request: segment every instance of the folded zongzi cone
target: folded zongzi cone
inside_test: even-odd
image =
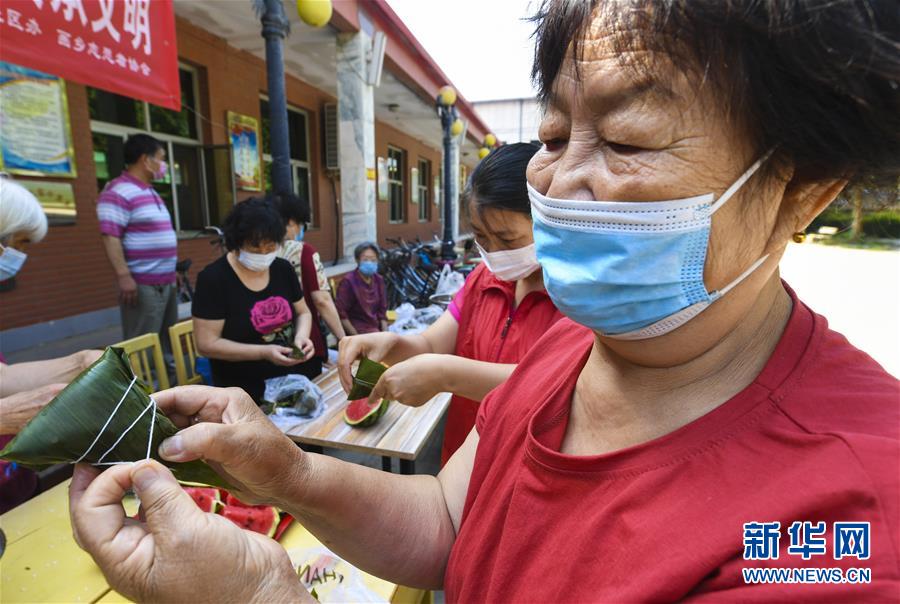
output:
[[[179,481],[200,483],[227,488],[231,488],[211,467],[201,461],[176,463],[160,460],[157,450],[160,443],[177,432],[178,428],[153,405],[145,386],[140,380],[136,380],[126,355],[122,349],[109,347],[99,359],[77,377],[34,417],[0,453],[0,458],[38,470],[54,464],[79,461],[105,465],[111,462],[135,462],[150,457],[168,466]]]
[[[348,400],[355,400],[368,397],[371,393],[381,376],[387,370],[387,366],[364,357],[360,361],[356,374],[353,378],[353,385],[348,396]]]

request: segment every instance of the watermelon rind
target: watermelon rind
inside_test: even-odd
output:
[[[354,427],[363,428],[374,425],[387,410],[390,403],[390,399],[382,399],[380,404],[371,408],[368,413],[358,419],[354,420],[347,414],[352,404],[358,401],[351,401],[348,405],[344,412],[344,421],[349,425]]]

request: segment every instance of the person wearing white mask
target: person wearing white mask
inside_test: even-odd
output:
[[[313,356],[314,345],[310,338],[311,314],[303,296],[302,288],[289,261],[275,257],[287,230],[276,208],[265,199],[253,198],[237,204],[224,222],[223,229],[228,253],[203,269],[198,276],[192,308],[195,335],[199,352],[210,359],[213,379],[215,386],[236,386],[244,389],[258,402],[262,400],[265,379],[297,372],[312,379],[321,373],[322,359]]]
[[[474,270],[445,313],[421,335],[402,335],[391,333],[367,334],[348,338],[341,343],[338,363],[342,385],[348,390],[351,384],[351,363],[363,356],[392,365],[372,391],[372,399],[384,397],[413,406],[423,404],[440,391],[454,394],[448,413],[442,449],[442,463],[446,463],[474,426],[481,399],[509,376],[518,362],[547,329],[562,317],[544,290],[542,271],[536,259],[525,174],[527,164],[539,148],[533,144],[517,143],[503,146],[491,152],[473,171],[461,200],[469,214],[476,245],[483,259],[483,264]]]

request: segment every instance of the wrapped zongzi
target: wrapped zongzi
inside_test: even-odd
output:
[[[348,396],[348,400],[355,400],[368,397],[371,393],[381,376],[387,370],[387,366],[364,357],[360,360],[356,375],[352,377],[353,385]]]
[[[83,462],[103,466],[124,462],[132,462],[151,457],[168,466],[179,481],[201,483],[226,488],[230,486],[203,461],[177,463],[160,460],[157,451],[160,442],[178,432],[178,428],[156,407],[143,383],[136,378],[123,350],[109,346],[100,358],[77,377],[26,425],[22,430],[0,453],[0,458],[37,470],[59,463]]]

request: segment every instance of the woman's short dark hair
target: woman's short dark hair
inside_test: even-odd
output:
[[[537,145],[529,143],[515,143],[502,146],[491,151],[476,167],[469,178],[461,198],[464,207],[468,210],[471,202],[479,212],[492,208],[508,210],[530,215],[530,205],[526,185],[526,169],[530,160],[539,149]]]
[[[896,0],[638,0],[600,3],[596,0],[545,0],[535,16],[537,41],[532,75],[544,104],[550,99],[554,82],[569,51],[577,58],[598,4],[604,19],[604,33],[609,35],[629,69],[645,70],[653,66],[638,64],[629,50],[642,49],[664,53],[683,71],[699,82],[711,82],[725,103],[727,112],[754,137],[758,153],[777,146],[779,153],[792,161],[797,175],[808,179],[842,177],[850,174],[896,176],[900,171],[900,13]]]
[[[359,262],[362,255],[366,250],[371,250],[378,256],[380,252],[378,247],[375,243],[371,242],[364,242],[356,246],[354,250],[354,256],[357,263]]]
[[[292,220],[299,224],[309,223],[311,220],[310,204],[293,193],[273,193],[267,196],[275,206],[285,224]]]
[[[157,139],[147,134],[133,134],[128,137],[124,145],[123,152],[123,159],[126,166],[134,164],[144,155],[152,157],[163,147],[162,143]]]
[[[225,243],[227,250],[237,250],[245,245],[256,246],[266,242],[282,243],[286,231],[285,226],[274,205],[264,198],[255,197],[236,204],[225,220],[222,228],[224,235]]]

